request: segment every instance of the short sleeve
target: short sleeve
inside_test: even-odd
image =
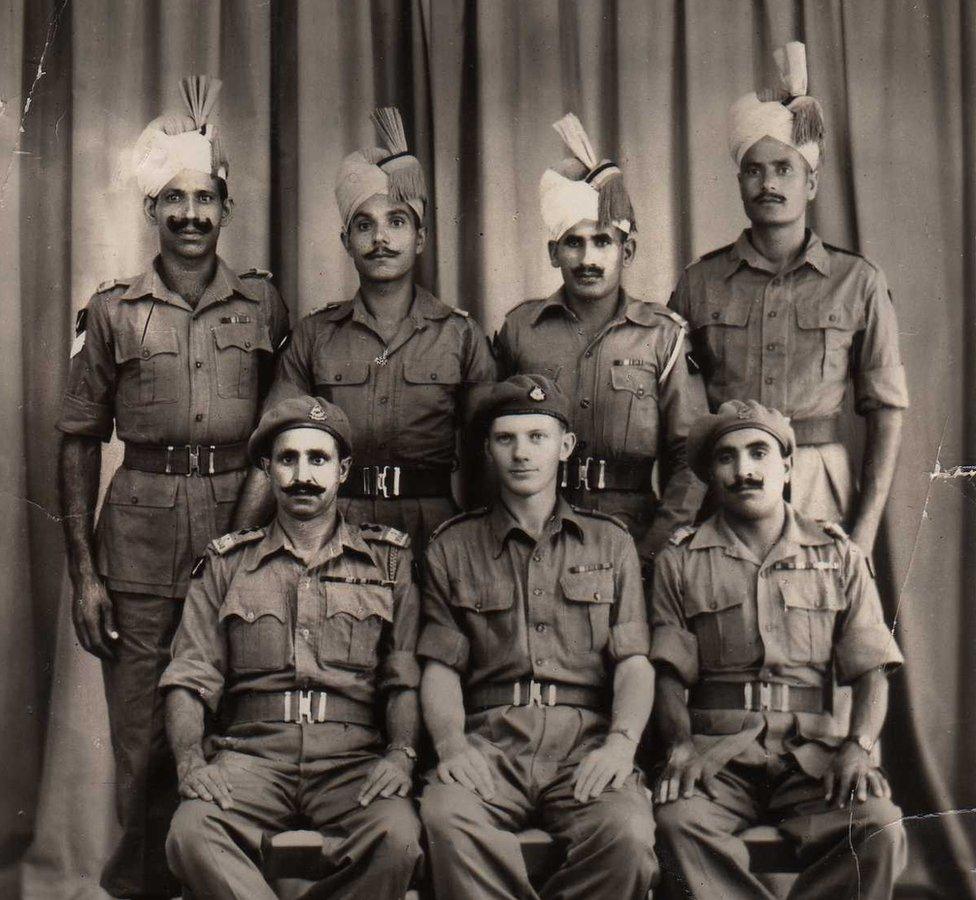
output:
[[[650,658],[655,665],[667,664],[671,666],[685,685],[689,686],[697,682],[699,675],[699,655],[697,637],[688,629],[683,610],[683,584],[681,560],[683,551],[680,547],[669,546],[656,558],[651,603],[651,618],[652,634]]]
[[[434,541],[427,550],[423,583],[422,604],[424,619],[417,650],[418,656],[432,659],[460,672],[467,670],[470,651],[469,641],[458,626],[451,611],[450,598],[450,584],[444,564],[443,553],[439,545]]]
[[[394,611],[390,637],[382,662],[379,683],[380,690],[416,689],[420,681],[420,671],[416,654],[420,615],[420,602],[418,589],[413,578],[413,556],[409,548],[399,549],[394,587]]]
[[[628,657],[638,655],[646,656],[650,649],[650,637],[647,616],[647,610],[643,589],[639,559],[633,540],[629,535],[621,533],[621,547],[616,555],[614,584],[615,599],[611,622],[609,645],[609,655],[613,661],[618,662]]]
[[[880,270],[872,270],[867,289],[866,324],[854,361],[853,381],[856,411],[861,414],[881,408],[905,409],[909,404],[906,375],[900,356],[897,318],[884,275]]]

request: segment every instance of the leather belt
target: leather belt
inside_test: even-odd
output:
[[[843,442],[843,437],[840,418],[836,416],[802,420],[790,420],[796,439],[797,446],[809,446]]]
[[[223,716],[225,726],[258,722],[289,722],[302,723],[341,722],[375,727],[376,719],[373,705],[353,700],[343,696],[319,690],[264,692],[254,691],[227,698],[227,711]]]
[[[644,459],[637,461],[627,461],[611,460],[599,457],[573,458],[561,465],[561,487],[570,491],[579,490],[594,492],[615,490],[620,491],[651,491],[654,459]]]
[[[779,682],[750,681],[746,682],[701,682],[691,688],[689,694],[689,707],[710,710],[740,710],[760,712],[791,712],[824,713],[823,688],[810,686],[794,686]]]
[[[125,468],[151,473],[204,476],[218,474],[245,469],[249,464],[246,442],[223,445],[172,445],[164,446],[142,445],[126,442],[123,463]]]
[[[609,708],[609,698],[606,690],[601,688],[528,680],[514,682],[485,684],[471,689],[465,693],[465,705],[468,712],[499,706],[547,706],[566,705],[604,711]]]
[[[339,493],[341,497],[362,498],[381,498],[385,499],[431,497],[451,497],[451,469],[435,469],[385,464],[384,465],[352,466],[349,477],[341,486]]]

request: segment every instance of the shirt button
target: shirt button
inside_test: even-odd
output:
[[[203,417],[204,418],[202,413],[197,413],[194,418],[195,418],[195,421],[199,422],[203,421]]]
[[[342,380],[342,373],[338,373],[334,376],[334,380],[338,382]]]
[[[535,662],[537,666],[544,666],[546,662],[546,659],[542,658],[538,658]]]
[[[133,504],[138,504],[139,501],[137,496],[131,496],[129,501]]]
[[[835,314],[829,314],[828,317],[828,321],[833,322],[835,322],[837,318]]]
[[[251,348],[251,343],[249,340],[245,340],[244,345],[246,350]]]
[[[144,348],[142,352],[142,356],[145,358],[149,358],[150,352],[148,348]]]
[[[592,356],[592,351],[589,350],[585,351],[584,356],[586,358],[591,358]]]
[[[253,620],[254,618],[254,614],[252,611],[248,610],[245,614],[245,618],[249,621]]]
[[[710,601],[708,605],[710,610],[716,610],[718,605],[716,601],[712,600],[713,601]]]
[[[437,381],[438,377],[437,373],[431,373],[430,377],[432,381]]]
[[[711,318],[715,320],[717,320],[720,316],[720,315],[719,311],[713,311],[711,314]]]
[[[533,590],[533,595],[537,596],[541,596],[543,594],[543,590],[539,588],[537,588]]]
[[[637,391],[637,396],[639,397],[643,397],[645,393],[644,389],[640,387]]]
[[[777,345],[774,343],[768,343],[766,349],[769,351],[773,351],[776,349]]]
[[[533,560],[537,562],[541,561],[543,559],[542,558],[541,554],[537,553],[533,555]]]
[[[385,396],[380,398],[378,402],[382,405],[384,405],[388,403],[389,398]]]
[[[476,601],[474,605],[476,610],[481,610],[482,608],[482,602],[480,601]]]
[[[537,632],[541,633],[545,632],[547,626],[543,623],[539,623],[535,626]]]
[[[599,601],[601,600],[601,594],[598,592],[594,592],[593,596],[594,600]]]
[[[308,628],[303,628],[301,631],[302,636],[307,640],[309,638],[310,632]]]
[[[195,367],[198,369],[202,368],[203,364],[203,362],[199,360],[198,359],[195,363]]]
[[[771,310],[768,314],[769,319],[770,318],[776,318],[777,316],[777,311],[773,310]]]
[[[585,409],[590,407],[590,400],[587,398],[582,398],[580,401],[580,406]]]
[[[771,376],[766,376],[764,380],[767,385],[769,385],[773,384],[775,379]]]

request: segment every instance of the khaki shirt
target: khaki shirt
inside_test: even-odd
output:
[[[701,681],[777,681],[792,685],[829,686],[831,667],[839,684],[848,684],[877,667],[896,668],[904,660],[891,631],[886,627],[874,579],[861,550],[835,527],[807,519],[787,504],[785,530],[764,561],[757,560],[729,527],[720,511],[696,529],[681,529],[657,559],[652,600],[652,662],[669,664],[687,687]],[[691,710],[692,729],[714,753],[727,753],[730,760],[766,728],[768,736],[792,739],[791,749],[800,761],[812,765],[819,753],[814,746],[800,750],[807,740],[836,745],[844,735],[833,734],[830,714],[703,710]]]
[[[84,331],[77,338],[57,428],[65,433],[109,440],[114,426],[120,440],[156,446],[221,445],[246,441],[254,427],[260,406],[259,383],[269,384],[274,350],[288,333],[288,312],[266,274],[255,270],[238,277],[219,259],[216,275],[194,309],[164,285],[155,265],[139,276],[116,281],[95,293],[82,317]],[[226,530],[245,470],[201,478],[139,472],[119,467],[110,485],[98,526],[96,552],[99,571],[111,589],[176,597],[185,595],[192,560],[202,554],[208,540]]]
[[[160,683],[161,688],[181,686],[199,695],[213,713],[217,711],[222,697],[251,691],[330,690],[358,702],[373,703],[380,691],[418,687],[419,671],[415,655],[419,614],[419,598],[411,574],[412,557],[407,536],[393,529],[370,525],[350,525],[340,518],[333,538],[309,559],[302,558],[275,521],[266,529],[251,529],[225,536],[209,545],[199,576],[192,579],[169,663]]]
[[[663,496],[645,541],[653,554],[676,527],[692,522],[705,490],[686,464],[685,443],[690,424],[708,410],[702,379],[688,371],[685,322],[662,305],[631,298],[622,291],[619,308],[606,326],[589,344],[561,289],[547,298],[526,301],[509,312],[495,340],[501,378],[518,373],[539,373],[551,378],[571,399],[571,427],[578,437],[578,456],[639,463],[661,459]],[[647,492],[653,499],[653,488],[649,480]]]
[[[416,287],[415,299],[396,336],[387,347],[358,293],[352,300],[328,305],[304,318],[296,328],[282,360],[268,402],[298,394],[316,394],[344,409],[350,420],[357,465],[391,464],[449,468],[455,462],[457,430],[464,420],[468,387],[496,379],[495,364],[481,329],[466,313],[444,304],[423,288]]]
[[[754,399],[798,421],[838,416],[849,381],[853,384],[855,409],[861,414],[880,408],[907,408],[908,400],[905,373],[900,358],[896,317],[883,272],[860,255],[825,244],[811,231],[803,255],[783,275],[753,247],[745,230],[733,244],[704,256],[684,271],[668,305],[689,321],[696,356],[705,377],[709,403],[713,411],[728,399]]]
[[[525,533],[502,503],[451,519],[433,535],[427,551],[423,598],[425,618],[417,653],[458,670],[466,688],[493,682],[510,682],[524,678],[604,688],[610,685],[613,662],[635,655],[647,655],[649,636],[639,563],[633,541],[623,527],[603,514],[577,509],[561,498],[538,543]]]

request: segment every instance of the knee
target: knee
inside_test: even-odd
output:
[[[856,819],[863,843],[864,850],[892,858],[899,867],[903,867],[906,856],[906,835],[902,822],[903,815],[901,809],[889,800],[884,798],[869,798],[856,810]]]
[[[687,840],[700,832],[706,813],[703,802],[696,797],[680,799],[656,806],[654,810],[654,817],[658,834],[663,842],[671,844],[680,843]]]
[[[420,817],[425,831],[432,839],[452,833],[456,828],[472,819],[471,807],[478,799],[468,790],[457,785],[431,784],[426,787],[420,800]]]
[[[421,831],[420,822],[410,801],[404,800],[392,800],[384,803],[380,840],[383,856],[396,860],[397,864],[412,867],[418,862],[422,854],[420,836]]]
[[[212,811],[216,808],[214,804],[198,800],[185,800],[179,806],[172,819],[166,842],[166,855],[170,868],[182,879],[182,873],[186,871],[187,865],[200,858],[213,826]]]

